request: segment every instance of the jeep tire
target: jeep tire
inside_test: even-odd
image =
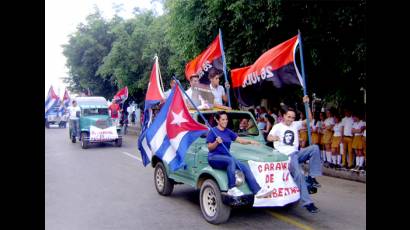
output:
[[[89,143],[88,136],[89,136],[87,132],[82,132],[81,135],[81,145],[82,149],[87,149],[89,147]]]
[[[155,167],[154,174],[154,179],[155,187],[157,191],[160,195],[167,196],[171,194],[173,190],[174,186],[174,183],[172,179],[168,178],[168,176],[166,172],[166,170],[162,162],[158,162]]]
[[[114,145],[117,147],[121,147],[122,145],[122,138],[118,138],[117,140],[116,138]]]
[[[231,211],[231,207],[223,203],[220,190],[216,182],[210,179],[205,180],[200,189],[200,195],[199,199],[200,203],[201,211],[206,221],[213,224],[220,224],[225,222],[229,219]]]

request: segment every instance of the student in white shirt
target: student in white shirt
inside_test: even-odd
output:
[[[294,110],[289,107],[284,115],[284,119],[281,123],[275,124],[267,137],[268,141],[274,141],[274,148],[280,152],[289,156],[290,160],[289,169],[291,174],[301,193],[301,198],[302,204],[309,212],[314,213],[318,212],[318,208],[314,205],[312,200],[309,195],[307,184],[310,184],[311,186],[320,187],[320,184],[316,181],[315,177],[322,175],[322,166],[320,156],[320,151],[318,145],[312,145],[298,151],[299,143],[298,132],[306,121],[294,121],[296,114]],[[302,172],[299,164],[309,160],[309,175],[305,182],[305,177]],[[304,95],[303,100],[304,103],[309,103],[309,97]],[[312,120],[312,115],[310,109],[308,109],[309,119]]]
[[[331,165],[331,160],[332,152],[331,147],[333,132],[333,127],[335,123],[334,120],[333,115],[330,108],[329,110],[326,110],[326,118],[322,124],[323,134],[321,143],[324,144],[325,148],[327,161],[330,163],[330,167]],[[325,164],[326,167],[329,165]]]
[[[340,145],[342,142],[342,137],[343,127],[341,121],[340,115],[338,114],[334,114],[334,119],[335,123],[333,127],[333,134],[331,146],[332,152],[332,159],[331,164],[336,168],[341,168],[341,160],[340,149]]]
[[[352,143],[352,149],[354,150],[356,157],[356,167],[352,170],[355,171],[363,170],[364,157],[363,150],[363,133],[366,126],[366,124],[361,120],[360,119],[358,114],[354,113],[352,117],[354,122],[352,126],[352,132],[354,136]]]
[[[345,167],[350,169],[353,168],[353,157],[352,146],[353,136],[352,132],[353,118],[352,118],[350,109],[345,108],[344,112],[345,116],[342,120],[343,131],[342,135],[343,143],[342,167]],[[348,164],[347,166],[346,164],[346,160]]]

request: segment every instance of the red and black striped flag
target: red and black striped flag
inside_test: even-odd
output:
[[[221,48],[220,39],[220,34],[218,34],[211,44],[199,55],[188,63],[185,68],[185,75],[187,80],[190,80],[190,76],[194,74],[199,75],[199,82],[203,84],[209,85],[210,81],[208,78],[208,74],[211,68],[215,68],[221,71],[223,70],[222,52]]]
[[[303,87],[303,82],[300,74],[296,66],[295,59],[296,48],[299,42],[298,36],[295,36],[290,39],[274,47],[261,55],[253,65],[231,70],[232,87],[239,102],[243,105],[248,106],[253,103],[253,96],[258,94],[262,87],[265,89],[271,87],[276,88],[280,88],[286,85],[299,85]]]

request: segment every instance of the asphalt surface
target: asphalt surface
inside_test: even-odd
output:
[[[68,129],[51,128],[45,130],[45,227],[49,230],[63,230],[138,229],[345,229],[366,229],[366,184],[342,179],[324,176],[317,178],[323,187],[311,197],[322,212],[315,214],[308,213],[303,207],[287,208],[248,208],[234,209],[228,222],[218,226],[210,224],[203,219],[199,204],[199,191],[185,185],[176,185],[171,196],[167,197],[160,196],[155,189],[153,179],[153,170],[151,166],[144,167],[140,159],[140,154],[137,148],[137,137],[133,135],[125,135],[123,142],[123,146],[119,148],[109,144],[97,145],[85,150],[81,149],[80,143],[71,143],[68,136]]]

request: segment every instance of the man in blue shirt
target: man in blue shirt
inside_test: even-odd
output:
[[[228,178],[228,188],[227,194],[233,196],[240,196],[244,194],[235,185],[235,176],[236,164],[239,164],[245,176],[245,180],[253,193],[258,198],[268,196],[272,191],[273,189],[261,188],[254,177],[251,171],[247,165],[234,159],[226,150],[221,143],[223,143],[229,151],[232,141],[235,141],[241,144],[251,144],[258,145],[258,142],[241,138],[227,127],[228,121],[227,112],[223,111],[217,113],[215,117],[218,125],[216,127],[212,128],[216,135],[212,132],[209,132],[206,142],[208,143],[209,154],[208,155],[208,161],[211,166],[216,169],[226,170]]]

